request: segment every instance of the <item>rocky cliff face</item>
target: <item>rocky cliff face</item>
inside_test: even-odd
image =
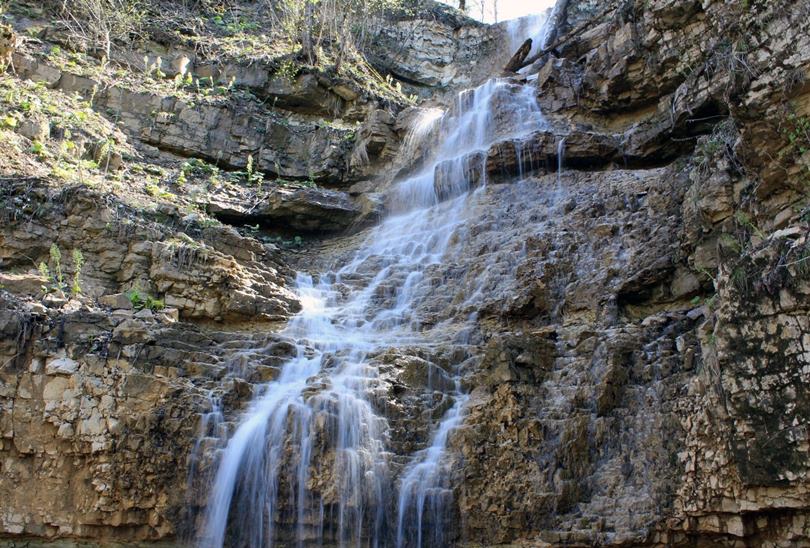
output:
[[[437,421],[450,405],[443,373],[459,366],[467,413],[448,439],[447,464],[454,498],[451,540],[460,545],[802,545],[810,543],[810,407],[806,388],[810,382],[810,135],[810,3],[642,0],[608,2],[563,1],[549,47],[515,81],[528,79],[549,125],[515,139],[503,139],[463,160],[472,184],[488,183],[470,199],[467,231],[448,260],[430,271],[427,286],[444,288],[412,311],[424,329],[476,319],[454,343],[433,349],[398,347],[368,357],[381,373],[368,400],[388,420],[392,470],[401,471],[408,455],[426,446]],[[357,82],[309,72],[282,79],[274,67],[229,57],[216,64],[177,44],[147,49],[147,64],[162,63],[165,78],[121,76],[95,59],[58,50],[59,34],[33,5],[9,13],[20,39],[12,40],[14,72],[3,75],[3,138],[9,144],[0,182],[0,529],[8,545],[49,539],[80,539],[97,543],[180,542],[194,535],[216,465],[219,438],[233,430],[248,402],[296,351],[278,329],[302,307],[291,285],[294,270],[317,272],[350,256],[390,202],[386,187],[412,151],[402,143],[415,108],[384,90],[367,94]],[[478,83],[507,61],[493,58],[498,32],[433,7],[421,18],[402,18],[383,28],[370,60],[425,98]],[[198,77],[226,75],[233,88],[211,92],[168,89],[183,63]],[[311,489],[329,498],[333,470],[327,465],[312,474]],[[80,294],[71,296],[70,283],[77,266],[72,250],[81,250]],[[437,167],[437,195],[449,198],[453,190]],[[382,308],[396,293],[390,288],[375,296]]]

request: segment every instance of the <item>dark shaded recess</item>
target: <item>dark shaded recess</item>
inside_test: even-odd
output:
[[[617,294],[617,304],[620,309],[630,306],[637,305],[642,305],[650,302],[658,296],[662,286],[667,284],[672,281],[674,270],[672,266],[656,269],[650,269],[643,271],[637,275],[635,279],[629,281],[622,286]]]
[[[301,227],[293,227],[283,219],[276,219],[261,215],[240,215],[216,212],[218,213],[210,213],[210,215],[224,224],[239,228],[254,228],[258,225],[257,236],[266,236],[288,238],[292,238],[303,235],[309,237],[308,238],[327,234],[332,237],[344,231],[345,227],[326,228],[322,227],[309,228]]]
[[[629,169],[638,169],[664,167],[680,157],[693,155],[699,137],[710,135],[718,123],[729,116],[729,112],[726,105],[716,100],[711,100],[692,112],[689,116],[675,122],[674,127],[669,131],[657,132],[652,140],[643,144],[644,153],[640,154],[625,153],[616,164]]]

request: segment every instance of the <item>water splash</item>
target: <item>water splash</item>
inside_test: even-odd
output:
[[[419,109],[418,113],[414,118],[410,125],[403,143],[403,149],[402,156],[407,159],[412,159],[417,153],[420,146],[442,118],[445,112],[442,109],[435,107]]]

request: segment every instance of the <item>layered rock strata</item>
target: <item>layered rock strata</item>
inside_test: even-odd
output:
[[[519,79],[531,81],[549,126],[468,157],[470,182],[486,186],[470,198],[470,224],[460,251],[429,272],[431,284],[444,289],[412,312],[426,328],[475,314],[475,328],[458,348],[397,348],[368,358],[381,372],[369,401],[389,420],[392,468],[399,472],[411,453],[425,447],[436,422],[451,402],[442,397],[444,372],[427,391],[427,376],[461,366],[463,388],[470,396],[463,425],[450,435],[448,461],[455,501],[452,542],[472,545],[793,546],[810,543],[807,386],[810,381],[810,233],[807,192],[810,50],[807,2],[639,1],[602,3],[572,0],[562,3],[551,46]],[[9,540],[65,538],[97,542],[174,542],[191,534],[210,486],[218,436],[231,429],[260,384],[275,378],[293,347],[272,331],[300,307],[289,287],[293,268],[312,271],[347,259],[366,233],[334,236],[302,250],[285,251],[240,232],[168,208],[138,209],[110,194],[82,187],[60,190],[17,173],[3,181],[3,224],[0,230],[0,456],[0,528]],[[214,159],[229,169],[246,169],[248,152],[267,175],[309,180],[331,188],[281,187],[262,195],[246,184],[214,188],[203,199],[209,212],[225,223],[262,225],[332,235],[380,214],[378,188],[356,183],[393,159],[403,133],[398,111],[352,106],[357,90],[304,76],[284,86],[267,75],[238,74],[243,86],[278,101],[289,128],[251,99],[194,106],[166,97],[136,97],[112,88],[97,95],[96,108],[119,111],[124,128],[155,161],[165,153]],[[441,15],[431,27],[406,18],[381,31],[381,43],[404,45],[401,55],[377,58],[378,65],[420,91],[478,83],[466,55],[491,40],[476,26]],[[64,251],[79,247],[85,256],[82,296],[71,299],[41,289],[50,282],[34,271],[54,243]],[[24,51],[14,56],[18,74],[67,91],[91,92],[94,83],[48,67]],[[129,292],[135,287],[164,301],[163,310],[136,307]],[[328,491],[332,470],[327,465],[312,480],[312,490]],[[316,124],[310,117],[342,111],[341,124]],[[343,120],[366,120],[353,142]],[[377,297],[382,306],[396,295],[391,289]]]

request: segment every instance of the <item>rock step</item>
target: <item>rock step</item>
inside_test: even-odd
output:
[[[361,207],[345,192],[320,188],[285,187],[271,183],[258,190],[241,186],[222,186],[204,195],[204,205],[208,212],[222,222],[240,226],[257,224],[268,227],[279,227],[289,230],[321,233],[342,231],[351,226],[358,218],[362,212]]]
[[[539,172],[552,173],[561,168],[587,170],[602,168],[611,164],[632,169],[653,167],[668,163],[669,159],[660,155],[658,150],[651,150],[639,156],[626,153],[625,146],[632,133],[617,135],[575,128],[564,132],[555,130],[543,130],[520,137],[498,141],[486,150],[477,151],[466,155],[439,163],[434,169],[434,189],[440,201],[446,200],[464,193],[479,186],[483,180],[500,182]]]
[[[90,78],[66,71],[18,51],[14,55],[14,64],[18,76],[45,84],[68,93],[78,93],[85,97],[93,97],[93,108],[104,114],[112,111],[127,133],[137,140],[177,155],[202,158],[229,169],[244,169],[252,150],[256,170],[279,177],[306,180],[312,178],[334,184],[343,182],[353,144],[354,130],[303,119],[281,123],[279,116],[267,109],[261,101],[234,96],[227,102],[203,102],[191,105],[175,97],[135,91],[115,86],[107,87]]]

